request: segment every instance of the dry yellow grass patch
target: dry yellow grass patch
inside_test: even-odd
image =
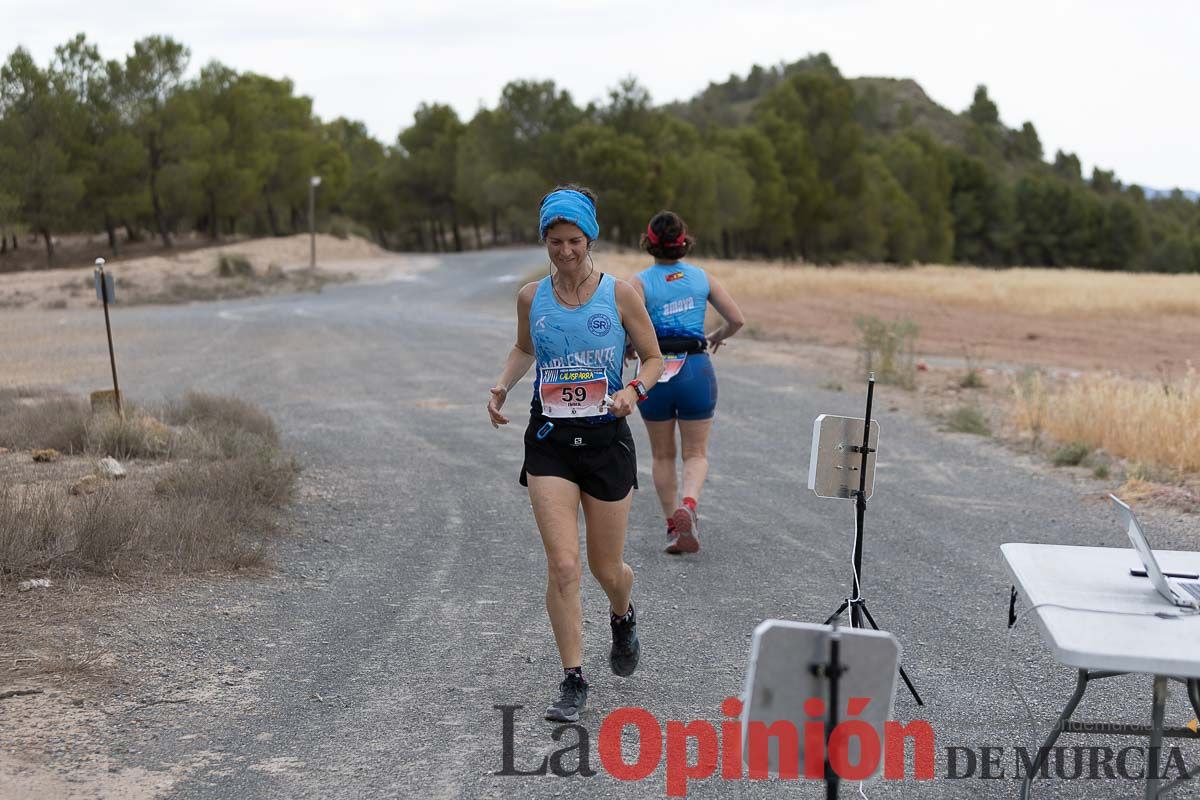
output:
[[[1036,436],[1045,433],[1062,442],[1081,442],[1093,448],[1101,448],[1118,457],[1183,472],[1200,472],[1200,372],[1190,368],[1182,378],[1168,382],[1143,381],[1111,375],[1085,376],[1053,388],[1039,375],[1019,383],[1016,390],[1015,421],[1019,428]]]
[[[872,295],[984,310],[999,310],[1047,316],[1095,317],[1099,316],[1200,315],[1200,275],[1169,275],[1065,269],[1019,269],[995,270],[955,266],[924,266],[905,268],[883,265],[851,265],[824,267],[776,262],[728,261],[698,258],[694,261],[715,276],[734,296],[778,300],[808,296]],[[597,267],[626,279],[651,264],[653,259],[643,253],[599,253]]]

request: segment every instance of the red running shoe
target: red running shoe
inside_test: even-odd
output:
[[[698,519],[695,512],[685,505],[678,508],[672,516],[672,522],[674,526],[674,536],[666,549],[668,554],[696,553],[700,547],[698,536]]]
[[[666,529],[667,545],[664,551],[670,553],[675,552],[672,550],[677,540],[677,535],[672,521],[668,519]]]

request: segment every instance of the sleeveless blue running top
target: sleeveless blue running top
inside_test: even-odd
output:
[[[658,337],[685,337],[703,340],[705,315],[709,292],[709,281],[705,271],[680,260],[672,265],[656,264],[637,274],[644,290],[646,306]]]
[[[604,370],[607,378],[609,396],[622,389],[622,372],[626,333],[621,321],[615,295],[616,280],[610,275],[601,273],[600,282],[591,298],[579,308],[566,308],[556,301],[550,275],[540,281],[530,309],[529,323],[535,351],[536,364],[531,412],[536,415],[543,413],[539,391],[542,368],[578,366]],[[579,418],[571,422],[602,423],[617,419],[610,414]]]

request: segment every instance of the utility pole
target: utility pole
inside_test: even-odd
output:
[[[310,176],[309,206],[310,240],[310,269],[315,269],[316,263],[315,224],[315,191],[321,182],[321,176]]]

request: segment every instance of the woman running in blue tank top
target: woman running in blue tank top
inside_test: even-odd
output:
[[[652,325],[640,297],[628,283],[596,271],[589,251],[599,233],[594,195],[584,188],[564,185],[542,198],[538,235],[545,241],[553,269],[550,276],[523,287],[518,294],[516,339],[487,407],[493,426],[509,423],[501,410],[511,388],[537,363],[530,421],[524,436],[525,457],[519,480],[527,489],[548,562],[546,604],[564,670],[558,697],[545,711],[548,721],[575,722],[586,702],[589,686],[582,674],[582,611],[580,593],[581,564],[577,513],[583,507],[588,566],[609,598],[612,641],[609,658],[611,670],[621,677],[632,675],[641,654],[631,596],[634,574],[622,558],[633,491],[637,487],[634,442],[626,418],[657,380],[663,368]],[[637,378],[622,386],[623,353],[630,338],[642,360]]]
[[[683,261],[694,243],[681,217],[671,211],[661,211],[652,218],[641,241],[642,248],[655,258],[654,265],[633,277],[630,284],[643,297],[664,357],[664,372],[644,403],[638,405],[651,442],[654,484],[667,521],[667,554],[693,553],[699,550],[697,505],[708,469],[707,446],[717,399],[717,384],[710,356],[745,324],[741,311],[727,291],[704,270]],[[724,319],[724,324],[705,335],[705,313],[710,303]],[[679,492],[676,468],[676,424],[679,430],[683,465],[682,499]]]

